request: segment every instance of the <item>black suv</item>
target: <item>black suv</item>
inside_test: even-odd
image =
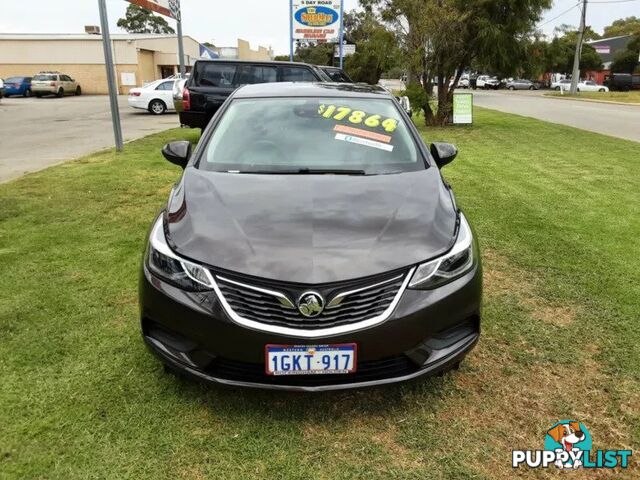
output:
[[[195,63],[191,75],[184,88],[182,98],[182,105],[177,108],[181,124],[191,127],[204,129],[215,113],[235,89],[243,85],[263,83],[286,82],[314,82],[331,80],[320,68],[314,65],[292,62],[263,62],[232,60],[200,60]]]

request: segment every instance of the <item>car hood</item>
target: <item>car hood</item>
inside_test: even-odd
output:
[[[189,166],[172,193],[167,210],[167,240],[177,253],[200,263],[252,276],[306,284],[318,284],[369,276],[416,264],[446,252],[452,245],[456,219],[453,201],[436,168],[399,174],[366,176],[229,174],[203,171]]]

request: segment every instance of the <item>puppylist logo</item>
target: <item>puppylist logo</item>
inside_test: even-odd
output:
[[[578,469],[583,468],[598,469],[628,468],[632,450],[592,450],[592,438],[589,432],[582,422],[571,420],[563,420],[553,425],[547,432],[545,437],[544,450],[513,450],[512,455],[512,468],[518,468],[523,465],[533,468],[547,468],[551,466],[561,469]]]

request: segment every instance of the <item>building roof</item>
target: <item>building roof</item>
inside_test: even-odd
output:
[[[605,68],[613,61],[616,53],[622,50],[625,50],[628,44],[634,36],[631,35],[622,35],[624,36],[619,36],[600,39],[587,42],[585,42],[597,50],[604,64]]]
[[[76,33],[0,33],[0,40],[102,40],[102,35],[98,34]],[[177,38],[176,34],[125,34],[114,33],[110,35],[112,40],[141,40],[148,39],[171,38]],[[184,34],[184,38],[190,38],[195,41],[192,37]]]
[[[247,85],[240,88],[232,95],[237,98],[283,97],[329,97],[352,98],[391,98],[390,94],[379,86],[362,84],[336,83],[331,83],[281,82],[279,83],[267,83]]]

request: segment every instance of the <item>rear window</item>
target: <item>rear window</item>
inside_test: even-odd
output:
[[[40,75],[35,75],[32,80],[39,81],[54,81],[58,80],[56,75],[44,74],[38,74]]]
[[[6,83],[22,83],[24,80],[24,78],[22,77],[10,77],[5,80]]]
[[[237,66],[233,64],[220,64],[208,62],[199,63],[194,76],[194,84],[202,86],[223,87],[232,87],[234,78],[237,68]]]
[[[331,79],[333,82],[352,83],[352,80],[342,71],[338,69],[326,69],[325,72]]]
[[[425,164],[415,145],[413,138],[394,101],[388,99],[329,98],[266,98],[262,99],[235,99],[228,107],[207,143],[199,168],[206,170],[237,173],[296,173],[303,169],[333,171],[355,171],[365,174],[388,174],[425,169]]]
[[[282,67],[281,74],[281,81],[286,82],[314,82],[318,81],[311,71],[305,68],[293,67]]]

